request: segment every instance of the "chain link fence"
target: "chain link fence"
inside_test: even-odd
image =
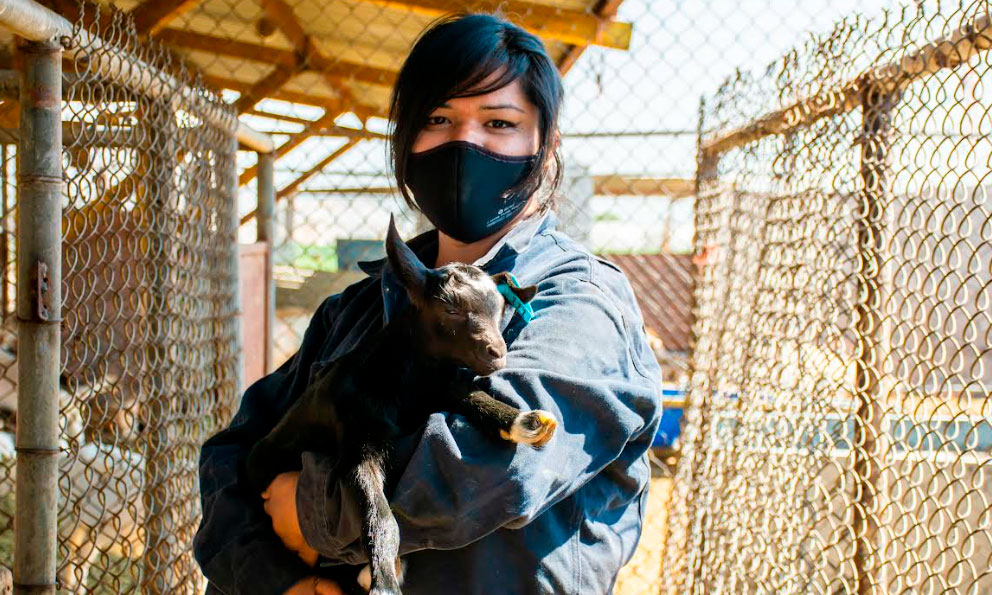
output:
[[[559,214],[564,230],[625,270],[637,292],[648,332],[670,385],[684,384],[689,356],[693,224],[699,96],[714,91],[736,68],[769,61],[813,30],[827,29],[836,18],[867,4],[853,1],[796,3],[772,0],[741,3],[713,0],[690,3],[666,0],[405,1],[351,0],[216,0],[200,2],[155,29],[154,35],[174,47],[205,73],[205,81],[222,90],[244,121],[272,136],[276,144],[274,181],[276,205],[270,224],[276,291],[272,367],[295,353],[314,308],[328,295],[363,277],[355,263],[382,256],[382,243],[390,213],[396,213],[400,232],[407,239],[430,225],[405,207],[388,172],[386,107],[392,81],[417,35],[434,19],[450,11],[501,9],[507,17],[540,35],[564,76],[566,95],[561,124],[565,177]],[[672,482],[660,476],[652,481],[652,503],[639,551],[615,587],[620,594],[656,593],[661,582],[665,518],[663,510]],[[249,243],[257,237],[258,154],[239,152],[241,240]]]
[[[733,75],[705,103],[699,151],[699,190],[695,218],[701,265],[695,297],[695,349],[687,415],[664,566],[666,593],[992,593],[992,467],[992,458],[992,210],[987,179],[992,172],[988,86],[992,78],[990,3],[924,2],[871,17],[852,16],[796,48],[757,75]]]
[[[987,162],[981,97],[984,56],[924,78],[907,77],[898,91],[863,98],[866,69],[892,63],[982,13],[986,4],[907,7],[893,1],[675,0],[204,0],[188,2],[51,0],[48,5],[109,43],[79,49],[64,76],[63,361],[60,570],[63,588],[71,592],[199,592],[203,582],[187,550],[197,517],[195,458],[202,440],[226,423],[237,398],[236,319],[230,268],[234,239],[271,242],[276,309],[268,370],[295,352],[310,316],[322,299],[362,277],[355,262],[378,257],[390,212],[407,239],[430,225],[404,206],[387,170],[385,109],[394,75],[420,31],[447,11],[496,9],[541,36],[564,76],[562,227],[630,277],[668,385],[689,383],[686,430],[674,445],[686,452],[673,482],[659,466],[639,550],[614,590],[623,595],[669,591],[895,591],[930,584],[977,585],[988,558],[984,468],[973,456],[984,444],[988,329],[980,313],[987,308],[988,208],[980,191]],[[15,263],[17,95],[13,39],[7,34],[8,76],[2,79],[0,199],[3,328],[0,382],[7,396],[16,394]],[[276,151],[268,157],[232,146],[233,115],[275,139]],[[12,443],[0,472],[0,553],[11,534]],[[275,187],[274,216],[257,211],[259,185]],[[813,32],[814,41],[754,77],[744,75],[798,45]],[[133,77],[174,90],[163,95],[135,92]],[[115,75],[100,66],[111,50],[129,67]],[[274,161],[274,178],[260,185],[263,158]],[[830,26],[857,9],[873,16]],[[692,315],[698,352],[690,379]],[[693,250],[703,273],[693,294]],[[780,126],[765,116],[790,104]],[[16,411],[6,408],[7,431],[16,424]],[[699,97],[707,96],[700,139]]]
[[[228,422],[239,393],[236,281],[235,156],[235,113],[164,45],[140,41],[133,21],[119,10],[87,3],[61,2],[57,8],[74,26],[60,39],[65,52],[62,80],[61,360],[58,477],[58,579],[61,593],[200,593],[204,583],[190,551],[199,516],[197,469],[200,443]],[[0,439],[0,563],[12,567],[15,468],[13,430],[17,426],[18,333],[13,304],[19,292],[16,272],[19,206],[15,197],[20,136],[17,69],[23,68],[11,35],[5,32],[7,70],[3,71],[0,195],[3,326],[0,344],[0,404],[5,424]]]

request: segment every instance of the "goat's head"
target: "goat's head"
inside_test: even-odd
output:
[[[507,347],[499,331],[504,308],[504,299],[497,289],[497,284],[506,274],[489,275],[477,267],[455,262],[435,269],[425,266],[411,249],[401,240],[391,216],[386,245],[387,256],[391,267],[406,290],[420,323],[423,343],[429,355],[452,361],[469,368],[477,374],[487,375],[505,366]],[[536,293],[536,286],[510,287],[523,302],[529,302]]]

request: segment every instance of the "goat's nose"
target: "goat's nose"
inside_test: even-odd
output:
[[[503,353],[496,345],[490,344],[487,347],[487,353],[494,358],[498,358],[502,357]]]

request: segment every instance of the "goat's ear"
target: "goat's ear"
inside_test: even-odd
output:
[[[501,272],[492,276],[493,281],[497,284],[501,283],[506,284],[523,303],[527,303],[531,301],[536,294],[538,289],[536,285],[521,287],[516,287],[512,284],[510,276],[507,272]]]
[[[402,241],[395,227],[394,218],[391,214],[387,235],[386,246],[387,257],[391,267],[408,293],[412,302],[420,305],[423,301],[427,275],[427,269],[407,244]]]

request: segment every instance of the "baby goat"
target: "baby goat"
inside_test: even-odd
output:
[[[246,462],[246,474],[259,493],[281,472],[300,468],[300,455],[304,450],[332,454],[339,475],[355,487],[361,499],[363,544],[370,562],[372,595],[393,595],[401,593],[395,565],[400,537],[383,488],[390,441],[424,424],[431,413],[439,411],[457,412],[491,436],[540,448],[550,440],[558,424],[549,413],[538,410],[525,413],[464,382],[456,381],[455,369],[463,366],[482,376],[504,368],[507,348],[499,330],[505,302],[496,285],[509,277],[505,272],[491,277],[476,267],[456,262],[436,269],[427,268],[400,238],[391,217],[386,243],[387,259],[408,294],[412,305],[350,352],[316,372],[298,401],[289,409],[273,430],[253,447]],[[535,286],[517,288],[509,284],[521,301],[529,302],[537,292]]]

